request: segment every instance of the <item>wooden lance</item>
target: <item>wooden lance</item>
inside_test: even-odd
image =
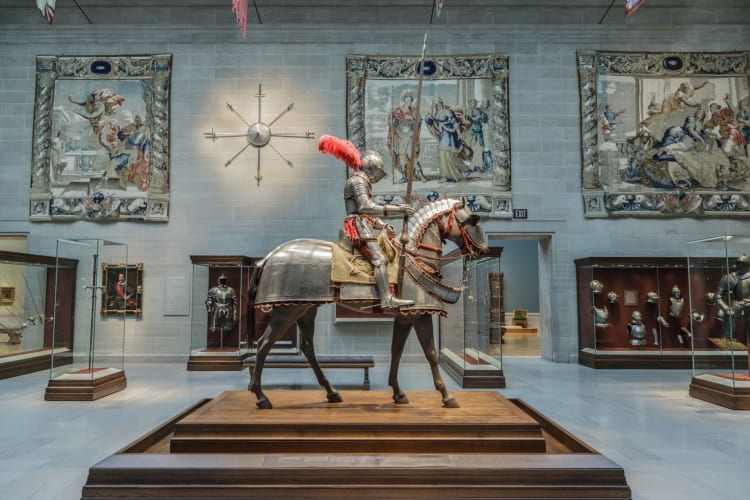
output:
[[[415,159],[417,152],[417,145],[419,141],[421,115],[420,114],[421,100],[423,84],[426,47],[427,34],[425,32],[419,68],[419,72],[418,87],[416,101],[416,120],[414,126],[410,155],[408,159],[407,170],[407,185],[405,197],[405,204],[410,207],[411,201]],[[403,221],[402,232],[400,237],[401,249],[397,279],[397,295],[400,299],[402,293],[404,272],[405,268],[406,248],[408,241],[408,222],[409,216],[406,212],[403,217]]]

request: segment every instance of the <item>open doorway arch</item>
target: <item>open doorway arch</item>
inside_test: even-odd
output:
[[[503,355],[521,355],[549,357],[552,350],[552,317],[551,282],[552,278],[551,259],[552,233],[521,233],[487,232],[488,244],[492,247],[504,247],[500,267],[505,276],[505,297],[506,325],[511,326],[506,332],[507,338],[503,348]],[[529,328],[520,329],[512,324],[511,318],[513,309],[527,309],[529,314]]]

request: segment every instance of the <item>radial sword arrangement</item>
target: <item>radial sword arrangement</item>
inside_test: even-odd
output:
[[[245,151],[250,146],[256,148],[257,152],[256,180],[258,187],[262,178],[261,173],[261,151],[265,146],[269,146],[289,167],[294,167],[293,163],[282,155],[280,151],[271,144],[272,137],[277,137],[313,139],[315,134],[309,130],[302,134],[288,133],[272,133],[271,128],[280,118],[293,109],[294,101],[290,104],[268,124],[262,122],[262,100],[265,96],[262,92],[262,84],[259,84],[256,96],[258,100],[258,121],[250,123],[230,104],[226,102],[227,108],[248,126],[247,131],[238,133],[217,132],[212,128],[211,132],[204,132],[204,137],[215,142],[218,138],[235,137],[246,137],[247,144],[223,165],[227,167]]]

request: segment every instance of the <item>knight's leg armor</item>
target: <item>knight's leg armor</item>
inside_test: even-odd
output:
[[[390,310],[397,309],[402,306],[414,305],[414,301],[410,300],[397,298],[394,294],[391,293],[388,278],[387,266],[381,250],[377,242],[369,239],[366,242],[367,247],[372,253],[372,258],[371,262],[373,266],[376,282],[381,298],[381,308],[384,310]]]

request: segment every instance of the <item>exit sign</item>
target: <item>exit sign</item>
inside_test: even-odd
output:
[[[528,210],[526,209],[513,209],[513,218],[516,219],[527,219],[528,217]]]

